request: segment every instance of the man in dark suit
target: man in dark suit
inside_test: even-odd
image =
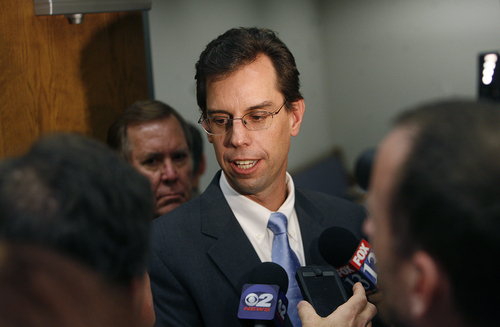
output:
[[[287,159],[291,138],[299,133],[305,106],[299,87],[298,73],[293,55],[271,30],[254,28],[236,28],[228,31],[209,43],[196,65],[197,100],[202,113],[200,121],[214,147],[216,157],[221,168],[203,194],[154,221],[150,272],[157,324],[163,326],[241,326],[237,315],[240,293],[250,271],[262,262],[273,260],[273,232],[267,226],[272,213],[278,212],[286,215],[288,243],[301,265],[325,264],[318,252],[317,239],[324,229],[334,225],[346,227],[360,238],[365,212],[362,207],[344,200],[315,192],[295,189],[292,178],[287,172]],[[289,306],[289,314],[297,319],[296,297]],[[294,282],[294,272],[288,272],[290,282]]]

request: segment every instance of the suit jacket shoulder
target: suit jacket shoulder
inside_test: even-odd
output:
[[[237,314],[241,289],[247,278],[248,273],[261,262],[232,212],[219,187],[220,171],[203,194],[152,222],[152,248],[149,267],[156,317],[158,326],[240,326]]]

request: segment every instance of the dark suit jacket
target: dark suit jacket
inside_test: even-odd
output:
[[[237,317],[241,288],[246,282],[248,273],[260,263],[259,258],[227,203],[219,186],[220,170],[203,194],[152,222],[152,251],[149,271],[154,299],[157,326],[208,326],[221,327],[241,325]],[[326,264],[319,253],[317,245],[318,238],[325,229],[331,226],[341,226],[352,231],[357,237],[361,238],[361,226],[366,214],[363,207],[348,201],[328,195],[311,191],[296,189],[295,209],[299,220],[307,265],[316,264],[321,265]]]

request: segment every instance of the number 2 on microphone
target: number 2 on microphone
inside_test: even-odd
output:
[[[263,307],[269,307],[271,306],[271,302],[273,299],[273,295],[269,293],[262,293],[260,296],[255,293],[250,293],[245,297],[245,301],[246,305],[250,306]]]

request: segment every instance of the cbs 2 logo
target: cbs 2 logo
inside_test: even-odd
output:
[[[249,293],[245,298],[245,304],[250,307],[254,306],[259,307],[271,307],[271,302],[273,299],[273,295],[269,293],[263,293],[259,295],[255,293]]]

